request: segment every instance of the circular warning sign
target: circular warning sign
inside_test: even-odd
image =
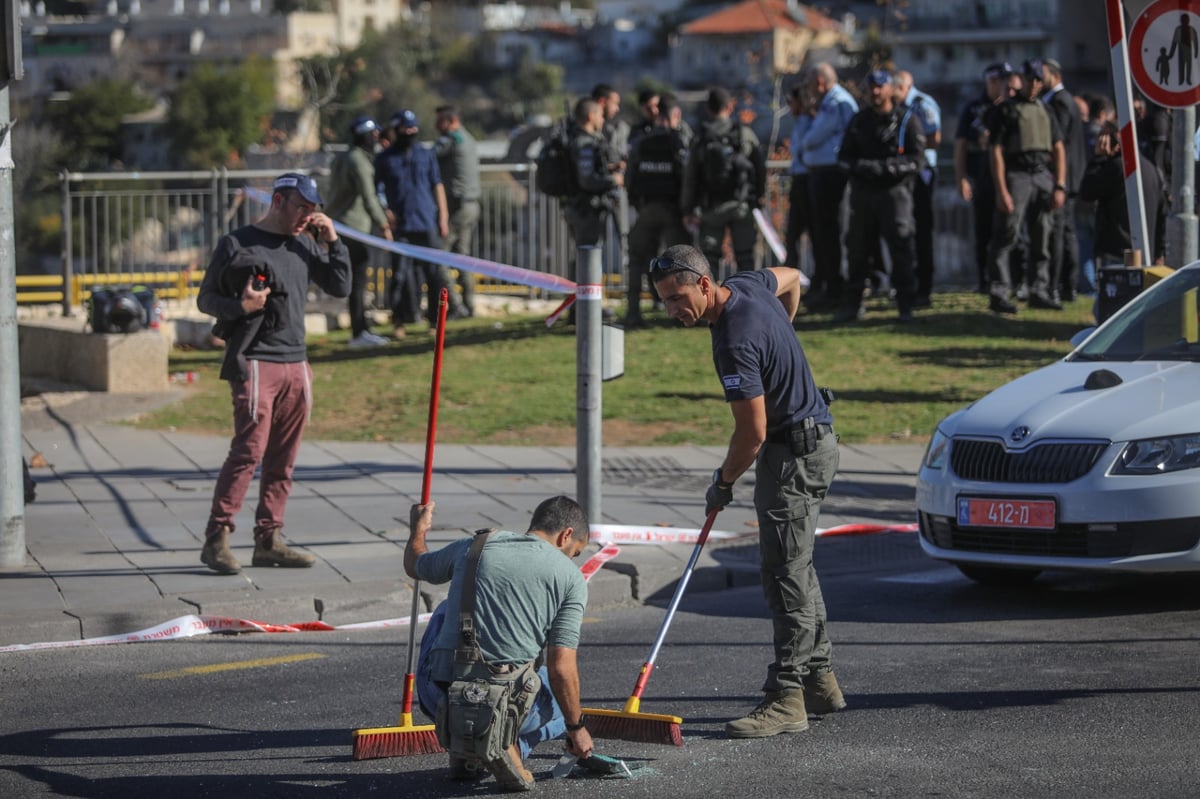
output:
[[[1167,108],[1179,108],[1200,104],[1200,8],[1194,0],[1155,0],[1137,18],[1130,33],[1129,48],[1130,68],[1135,85],[1153,102]]]

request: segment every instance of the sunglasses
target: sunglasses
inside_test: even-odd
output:
[[[651,260],[649,266],[650,275],[659,274],[667,275],[686,271],[701,277],[707,276],[696,269],[678,261],[664,256],[658,256]]]

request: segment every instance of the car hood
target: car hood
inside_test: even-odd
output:
[[[996,437],[1011,441],[1010,434],[1018,428],[1028,428],[1027,444],[1045,438],[1130,440],[1200,431],[1200,364],[1170,361],[1108,362],[1071,362],[1061,361],[1024,376],[1002,386],[953,417],[953,429],[943,430],[950,435]],[[1100,369],[1115,373],[1122,382],[1107,388],[1084,389],[1088,376]]]

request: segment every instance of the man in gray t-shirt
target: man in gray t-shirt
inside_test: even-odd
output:
[[[522,763],[536,744],[566,734],[569,751],[583,758],[591,754],[592,740],[583,723],[576,653],[587,595],[586,581],[571,561],[588,545],[590,530],[586,515],[577,503],[563,495],[544,500],[535,510],[527,532],[498,531],[485,543],[477,569],[474,619],[479,649],[485,661],[492,665],[523,665],[535,660],[546,650],[546,664],[538,669],[543,684],[534,705],[519,730],[519,753],[510,748],[511,769],[531,784],[532,780]],[[411,535],[405,550],[405,571],[410,577],[434,584],[450,583],[447,600],[437,608],[423,636],[416,681],[418,697],[423,710],[433,718],[454,677],[454,651],[460,634],[457,628],[471,539],[466,537],[431,553],[424,540],[431,526],[434,503],[412,506]],[[451,760],[452,776],[466,777],[463,763]]]

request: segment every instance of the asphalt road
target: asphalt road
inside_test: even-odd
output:
[[[911,534],[820,540],[818,551],[839,675],[851,706],[804,733],[754,741],[726,740],[722,725],[754,706],[770,650],[770,628],[758,588],[748,587],[685,596],[650,681],[641,709],[684,717],[684,748],[602,740],[600,751],[640,766],[633,779],[574,779],[540,782],[539,796],[606,797],[1195,797],[1199,789],[1196,724],[1200,703],[1197,636],[1200,589],[1191,577],[1126,578],[1048,574],[1027,588],[998,590],[976,586],[949,567],[923,559]],[[396,723],[407,632],[381,631],[249,635],[0,655],[0,797],[141,797],[448,797],[492,794],[493,782],[468,785],[444,781],[444,755],[354,762],[350,757],[350,730]],[[627,697],[665,613],[662,604],[601,609],[588,617],[582,654],[585,705],[619,708]],[[530,759],[533,771],[548,772],[558,756],[550,745]]]

